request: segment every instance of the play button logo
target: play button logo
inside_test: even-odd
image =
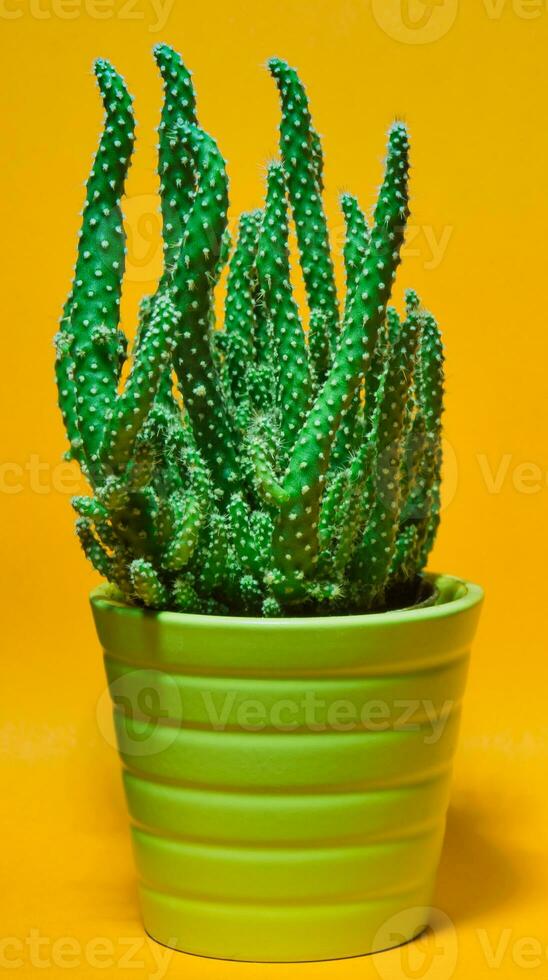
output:
[[[432,43],[440,39],[448,33],[456,18],[458,10],[458,0],[372,0],[372,12],[377,23],[385,33],[395,40],[408,44],[423,44]]]

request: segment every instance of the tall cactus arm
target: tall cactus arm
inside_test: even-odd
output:
[[[364,515],[367,511],[368,500],[367,493],[368,480],[374,456],[374,434],[364,435],[360,445],[353,454],[345,468],[337,471],[331,478],[327,489],[323,496],[318,527],[321,549],[318,564],[318,574],[321,578],[325,577],[351,581],[351,561],[355,544],[363,532],[364,522]],[[347,594],[348,600],[352,600],[351,589]]]
[[[425,568],[436,537],[440,522],[441,514],[441,494],[442,464],[443,460],[441,443],[432,455],[431,469],[429,475],[429,483],[430,487],[429,496],[430,509],[428,521],[424,524],[423,534],[418,533],[417,551],[418,555],[416,572],[421,572]]]
[[[88,471],[94,480],[100,475],[99,452],[105,422],[114,401],[119,374],[119,306],[124,265],[125,240],[120,202],[134,141],[134,123],[131,100],[123,81],[108,62],[100,60],[95,63],[95,72],[106,112],[105,124],[88,182],[75,274],[70,300],[69,320],[64,321],[70,341],[70,350],[59,366],[63,393],[69,385],[75,385],[70,395],[60,397],[67,413],[76,410],[76,424],[83,446]],[[74,439],[74,418],[68,435]]]
[[[443,348],[440,331],[437,322],[431,314],[427,313],[423,315],[421,342],[418,395],[425,428],[425,446],[423,460],[420,469],[422,481],[424,485],[425,508],[426,512],[419,526],[418,554],[420,571],[425,565],[434,542],[439,523],[441,501],[440,496],[442,457],[442,423],[444,383],[444,365]]]
[[[413,402],[412,417],[408,422],[404,436],[404,442],[401,477],[403,505],[401,518],[402,522],[415,519],[418,515],[414,498],[418,488],[417,484],[421,462],[424,456],[425,442],[425,432],[424,419],[420,407],[415,403],[414,391],[408,399],[408,411],[410,402]]]
[[[154,401],[163,373],[169,372],[175,332],[180,316],[167,293],[161,293],[154,299],[149,317],[138,336],[131,370],[123,391],[117,398],[113,411],[112,419],[108,422],[101,451],[101,457],[104,467],[119,476],[124,473],[134,453],[136,439]]]
[[[237,242],[230,261],[225,308],[225,324],[227,344],[226,357],[227,369],[232,397],[236,405],[243,401],[248,392],[246,370],[254,358],[254,340],[255,326],[253,284],[253,275],[256,259],[261,216],[260,210],[241,214]]]
[[[154,47],[154,56],[164,84],[164,98],[159,129],[159,167],[161,206],[163,225],[164,269],[163,282],[168,281],[177,262],[185,225],[194,199],[194,173],[190,155],[182,153],[177,132],[178,119],[197,126],[195,95],[191,75],[177,52],[162,42]]]
[[[196,441],[210,467],[213,477],[224,493],[229,493],[236,476],[237,460],[235,437],[213,352],[211,278],[218,263],[222,238],[227,222],[228,193],[224,162],[213,139],[196,127],[181,123],[179,130],[184,151],[189,150],[193,159],[197,184],[194,201],[186,227],[172,290],[173,300],[181,314],[181,324],[174,353],[175,368]]]
[[[443,348],[440,330],[434,317],[428,312],[421,315],[422,324],[419,365],[418,394],[424,419],[427,439],[438,442],[441,432],[441,421],[443,410],[444,376],[444,363]]]
[[[329,335],[333,342],[337,335],[339,316],[333,265],[331,257],[326,219],[321,198],[321,173],[318,181],[318,138],[313,131],[306,93],[296,71],[280,59],[274,58],[267,63],[278,87],[282,105],[282,118],[280,128],[280,143],[283,166],[286,174],[308,300],[311,310],[318,309],[325,313]]]
[[[288,451],[293,447],[297,434],[303,424],[311,396],[311,384],[306,343],[291,285],[288,240],[288,227],[285,179],[282,167],[279,163],[273,163],[268,167],[266,205],[259,243],[257,262],[259,280],[272,320],[277,357],[280,367],[278,378],[278,400],[280,409],[282,434]]]
[[[442,458],[440,417],[443,409],[443,355],[438,327],[430,314],[423,314],[419,356],[416,367],[413,389],[414,414],[407,431],[401,477],[403,504],[397,542],[391,572],[394,579],[409,578],[421,571],[427,560],[439,522],[441,468]],[[414,303],[407,303],[408,309],[418,309],[418,300]],[[429,419],[427,432],[425,412]],[[423,364],[425,376],[424,383],[422,377]]]
[[[373,502],[363,537],[356,550],[355,567],[358,579],[368,601],[372,601],[384,595],[395,550],[402,502],[400,477],[403,454],[403,438],[406,416],[406,405],[414,370],[417,347],[420,334],[420,315],[413,311],[404,322],[391,354],[384,383],[384,390],[376,436],[375,457],[372,476],[372,488]]]
[[[356,287],[329,375],[310,412],[292,454],[284,482],[284,489],[288,492],[289,502],[280,509],[274,540],[274,560],[281,572],[281,588],[285,597],[299,596],[301,580],[312,571],[317,560],[318,546],[317,523],[321,497],[333,439],[343,413],[350,403],[356,389],[363,377],[375,346],[379,329],[384,320],[390,290],[399,262],[407,213],[408,140],[405,126],[400,122],[391,127],[385,176],[375,211],[375,220],[368,253]]]
[[[389,574],[391,582],[397,582],[407,579],[411,579],[417,574],[420,519],[423,515],[423,490],[421,476],[421,466],[424,450],[424,426],[421,411],[416,407],[414,417],[404,437],[403,456],[400,474],[402,503],[394,551]]]
[[[346,232],[344,248],[344,257],[346,281],[346,308],[350,304],[367,251],[369,240],[369,231],[366,220],[356,198],[349,194],[342,194],[341,204],[346,224]],[[336,435],[331,458],[331,467],[346,465],[351,454],[359,445],[362,433],[363,420],[362,389],[359,385],[348,408],[344,414]]]
[[[362,267],[366,256],[369,243],[369,231],[367,221],[360,207],[356,197],[345,192],[341,197],[341,204],[346,226],[345,240],[343,253],[344,259],[347,295],[347,303],[351,299]]]
[[[156,394],[154,402],[155,407],[166,412],[169,415],[178,414],[179,410],[173,392],[174,377],[172,370],[167,370],[162,372],[159,385]],[[161,281],[154,296],[144,296],[139,305],[138,315],[137,338],[143,333],[150,318],[154,303],[164,291],[164,286]]]
[[[421,363],[421,351],[424,340],[424,318],[421,318],[421,337],[419,343],[419,354],[416,361],[412,385],[406,405],[406,422],[404,436],[404,445],[401,475],[402,495],[403,503],[401,519],[402,525],[417,514],[414,500],[414,494],[418,487],[417,481],[420,463],[423,457],[425,444],[425,429],[424,418],[419,398]],[[400,328],[399,318],[395,310],[389,307],[387,314],[387,322],[389,342],[393,347]],[[420,299],[414,290],[408,289],[405,295],[407,317],[420,309]],[[406,540],[411,541],[413,536],[407,535]]]

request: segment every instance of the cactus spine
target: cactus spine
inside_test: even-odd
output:
[[[74,498],[78,535],[88,560],[120,591],[122,599],[154,609],[272,616],[323,614],[383,609],[398,589],[411,590],[426,562],[439,523],[443,360],[438,325],[410,290],[403,321],[388,304],[399,261],[408,211],[409,142],[405,124],[396,121],[390,129],[384,176],[370,228],[355,197],[344,193],[346,292],[341,316],[322,196],[324,187],[322,142],[312,123],[305,90],[295,70],[276,58],[268,63],[281,97],[280,160],[269,164],[263,207],[242,215],[233,251],[227,233],[228,185],[224,160],[214,140],[199,125],[191,76],[177,53],[162,43],[153,52],[165,86],[158,149],[165,268],[154,296],[143,299],[135,343],[119,387],[128,346],[118,324],[124,262],[124,238],[120,204],[133,145],[132,101],[121,78],[106,61],[95,65],[107,117],[88,184],[74,279],[56,340],[59,399],[73,457],[78,460],[90,484],[91,496]],[[293,294],[289,244],[289,214],[294,222],[309,311],[306,330]],[[214,297],[220,271],[229,262],[224,325],[215,326]]]

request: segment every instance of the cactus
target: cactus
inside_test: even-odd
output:
[[[169,609],[185,613],[267,616],[323,615],[381,610],[403,596],[412,601],[439,524],[444,359],[438,325],[411,290],[403,319],[388,304],[400,257],[408,211],[409,141],[403,122],[390,127],[384,175],[370,224],[353,195],[343,194],[345,297],[339,304],[323,199],[323,153],[302,83],[294,69],[276,58],[268,63],[281,97],[280,160],[268,165],[264,203],[242,217],[233,249],[227,232],[228,184],[225,163],[215,141],[199,125],[191,76],[178,54],[163,43],[153,51],[165,87],[158,146],[164,266],[156,292],[142,301],[132,351],[118,323],[125,251],[121,201],[133,146],[132,101],[122,79],[106,61],[97,61],[95,72],[106,111],[104,127],[88,184],[74,278],[56,339],[56,376],[71,458],[77,459],[90,486],[90,495],[73,498],[77,533],[85,554],[122,601],[156,610]],[[294,296],[289,245],[290,218],[294,223],[309,315],[300,312]],[[224,266],[229,266],[223,325],[215,323],[215,290]]]

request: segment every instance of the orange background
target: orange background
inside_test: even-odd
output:
[[[1,0],[4,164],[2,268],[5,272],[2,358],[0,496],[2,634],[5,639],[0,725],[1,809],[0,966],[19,976],[64,976],[70,965],[78,976],[184,977],[190,980],[328,980],[548,976],[546,829],[547,819],[546,632],[545,628],[548,482],[546,279],[548,116],[547,84],[548,8],[543,0],[278,0],[185,2],[153,0]],[[436,905],[449,917],[432,938],[379,956],[338,963],[279,967],[217,963],[167,952],[142,938],[117,758],[97,719],[105,679],[85,595],[96,579],[78,550],[69,498],[79,484],[72,468],[59,461],[66,445],[54,398],[52,338],[70,278],[85,180],[102,115],[89,66],[96,55],[112,59],[136,97],[138,148],[128,187],[129,270],[123,317],[130,333],[139,295],[151,289],[160,263],[154,147],[161,91],[149,49],[159,39],[177,46],[194,73],[202,124],[216,136],[229,163],[233,214],[261,203],[265,161],[276,152],[277,95],[263,64],[274,53],[297,65],[307,85],[316,125],[324,137],[328,213],[340,273],[341,224],[336,193],[349,188],[369,207],[380,177],[385,131],[395,114],[409,121],[412,141],[412,229],[396,293],[413,284],[443,324],[447,352],[446,510],[431,566],[483,583],[488,596],[473,659]]]

